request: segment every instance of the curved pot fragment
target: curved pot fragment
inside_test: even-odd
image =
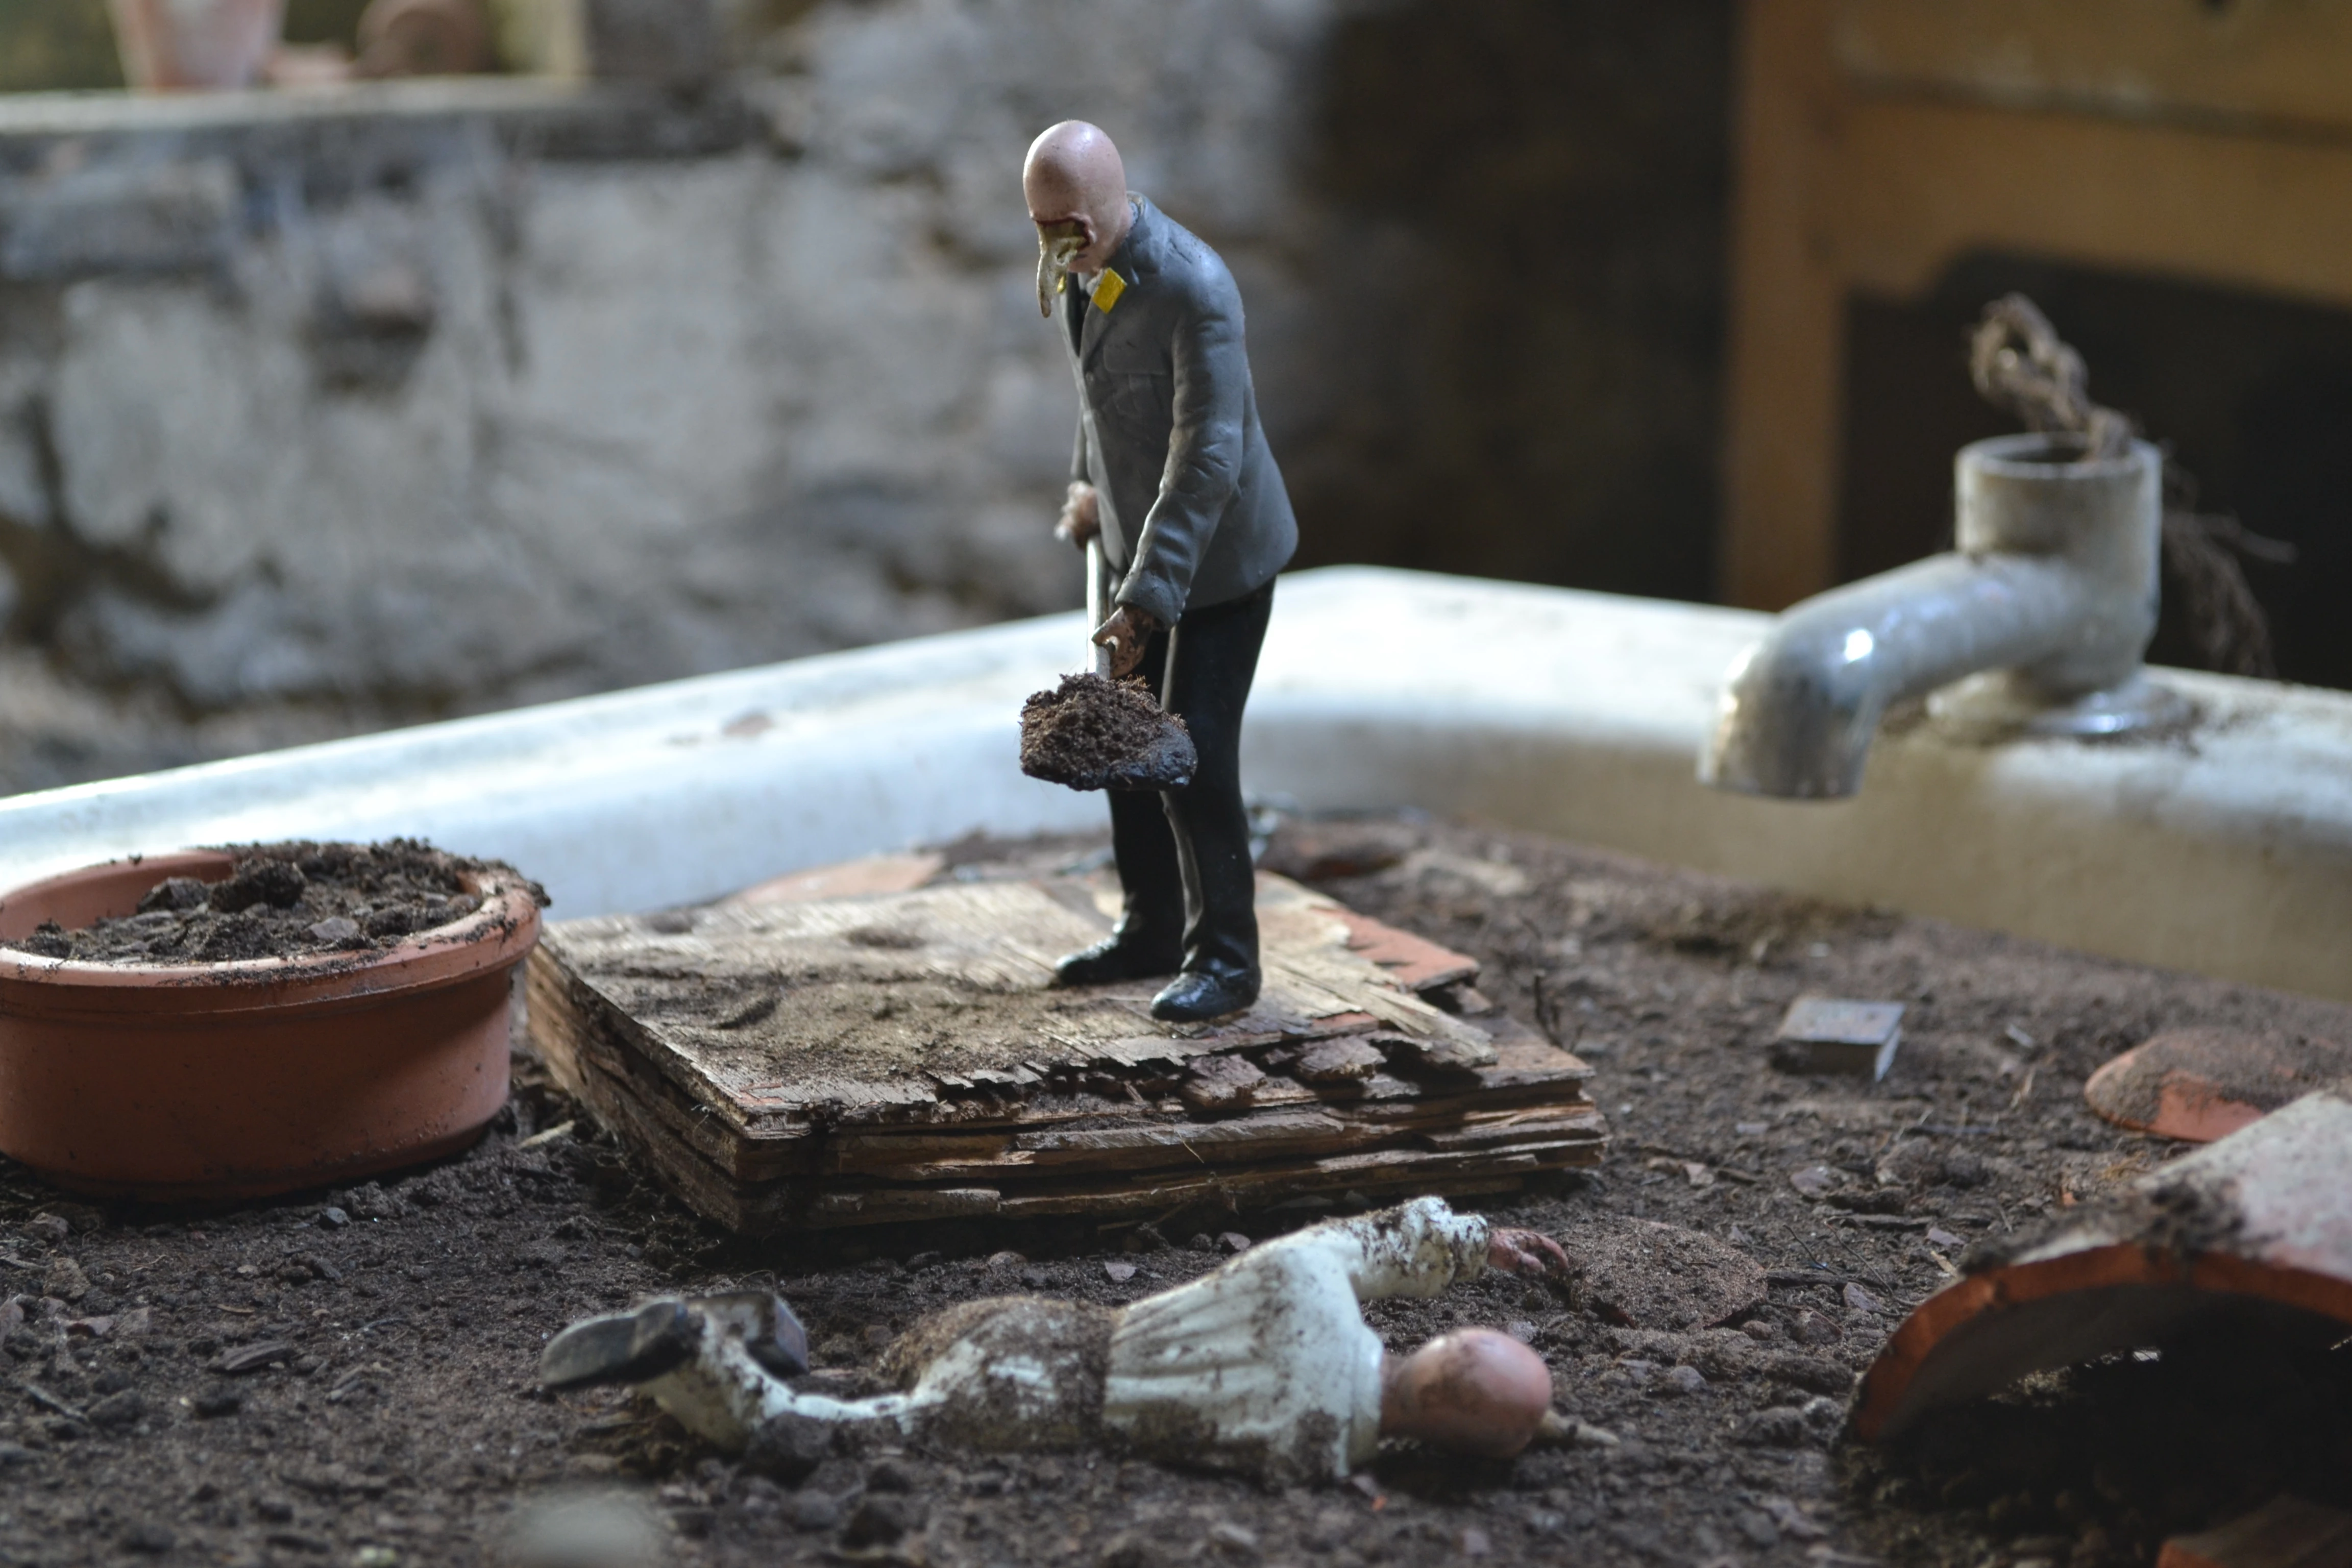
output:
[[[1895,1436],[1928,1409],[1988,1394],[2029,1373],[2158,1344],[2216,1306],[2260,1300],[2352,1322],[2352,1100],[2335,1090],[2314,1093],[2145,1177],[2119,1202],[2072,1212],[2048,1231],[1976,1263],[1966,1276],[1918,1306],[1895,1333],[1865,1375],[1853,1419],[1855,1432],[1868,1441]]]

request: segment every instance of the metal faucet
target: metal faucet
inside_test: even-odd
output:
[[[2074,437],[2034,434],[1977,441],[1956,456],[1956,550],[1813,596],[1790,609],[1730,666],[1715,727],[1697,767],[1701,783],[1746,793],[1791,798],[1840,798],[1857,793],[1874,733],[1891,705],[1924,695],[1932,720],[1971,740],[2029,734],[2109,735],[2177,719],[2186,705],[2139,673],[2158,616],[2161,458],[2143,440],[2116,458],[2083,460],[2084,444]]]

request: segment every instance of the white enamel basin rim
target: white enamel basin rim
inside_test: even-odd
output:
[[[1843,803],[1775,802],[1706,790],[1692,774],[1725,668],[1766,617],[1725,609],[1365,568],[1302,572],[1281,584],[1244,747],[1250,787],[1313,808],[1417,806],[1468,814],[1830,898],[1882,904],[2100,952],[2352,1001],[2352,695],[2164,670],[2206,715],[2188,740],[2139,745],[2037,741],[1977,750],[1919,733],[1881,736],[1861,795]],[[127,853],[260,838],[421,836],[457,850],[507,858],[549,885],[559,918],[698,900],[786,870],[985,829],[1004,834],[1084,827],[1102,821],[1102,803],[1021,777],[1013,731],[1021,699],[1079,662],[1080,617],[1071,614],[0,801],[0,886]]]

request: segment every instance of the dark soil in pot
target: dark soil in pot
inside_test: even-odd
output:
[[[234,870],[225,880],[207,882],[187,875],[161,879],[139,901],[137,912],[69,931],[49,921],[12,945],[40,956],[91,963],[189,964],[339,952],[363,953],[389,948],[403,938],[456,922],[481,907],[465,885],[467,875],[490,869],[487,863],[449,854],[416,840],[396,839],[368,845],[299,841],[234,847]]]
[[[0,1167],[0,1280],[26,1314],[0,1341],[0,1552],[37,1563],[123,1563],[169,1539],[167,1561],[487,1563],[530,1500],[583,1486],[616,1488],[656,1520],[667,1563],[729,1565],[837,1562],[845,1553],[940,1565],[1552,1563],[1849,1568],[1857,1563],[2145,1564],[2161,1531],[2211,1522],[2286,1484],[2342,1485],[2342,1384],[2288,1343],[2100,1366],[1958,1414],[1892,1457],[1842,1446],[1836,1405],[1904,1310],[1942,1284],[1954,1250],[2116,1184],[2176,1150],[2090,1117],[2080,1087],[2093,1068],[2163,1026],[2215,1026],[2346,1036],[2351,1010],[1884,914],[1810,904],[1523,835],[1391,822],[1278,832],[1268,859],[1373,915],[1483,958],[1487,995],[1589,1054],[1617,1140],[1600,1174],[1469,1206],[1553,1231],[1593,1267],[1572,1295],[1499,1277],[1370,1313],[1395,1349],[1458,1324],[1504,1324],[1546,1354],[1564,1408],[1615,1438],[1491,1464],[1445,1463],[1392,1446],[1357,1486],[1286,1492],[1087,1453],[1004,1459],[947,1447],[845,1447],[792,1487],[709,1454],[624,1393],[544,1396],[531,1376],[544,1338],[572,1319],[656,1292],[777,1284],[810,1325],[821,1378],[850,1388],[873,1376],[887,1341],[937,1307],[1024,1289],[1120,1304],[1212,1268],[1232,1237],[1263,1239],[1328,1211],[1175,1214],[1153,1228],[1076,1222],[735,1240],[700,1226],[520,1061],[512,1110],[479,1146],[425,1173],[219,1213],[71,1205],[17,1169]],[[1790,999],[1806,991],[1906,1002],[1903,1046],[1886,1082],[1790,1077],[1770,1067],[1766,1043]],[[1004,876],[1087,860],[1097,842],[956,845],[949,875]],[[1742,1267],[1764,1271],[1759,1299],[1712,1329]]]

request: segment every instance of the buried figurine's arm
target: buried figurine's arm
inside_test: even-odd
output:
[[[1538,1276],[1567,1270],[1568,1259],[1557,1242],[1532,1230],[1493,1226],[1484,1216],[1454,1214],[1442,1198],[1423,1197],[1392,1208],[1311,1227],[1265,1246],[1310,1247],[1329,1251],[1341,1259],[1359,1301],[1401,1297],[1432,1298],[1457,1280],[1475,1279],[1489,1268],[1507,1273]]]

